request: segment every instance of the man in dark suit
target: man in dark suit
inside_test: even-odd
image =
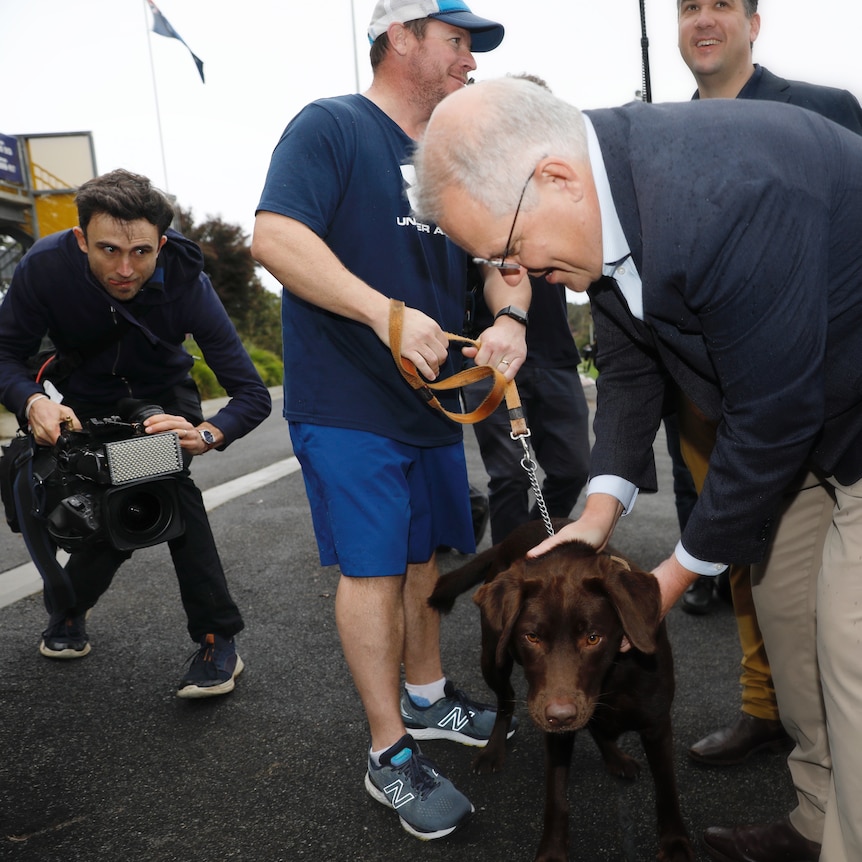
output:
[[[759,0],[706,0],[697,3],[692,0],[678,0],[678,45],[682,58],[691,71],[697,84],[695,99],[722,98],[742,98],[785,102],[812,110],[854,131],[862,129],[862,111],[856,98],[845,90],[783,79],[753,61],[753,44],[759,36],[761,21],[757,8]]]
[[[678,47],[698,86],[693,99],[732,98],[786,102],[810,109],[862,135],[862,108],[851,92],[780,78],[753,61],[753,46],[760,33],[761,21],[756,0],[709,0],[697,2],[678,1]],[[749,566],[733,565],[728,576],[742,652],[740,681],[742,706],[734,722],[711,733],[693,745],[689,753],[694,760],[705,765],[723,766],[740,763],[756,751],[768,749],[782,750],[787,736],[780,722],[771,671],[753,601]],[[715,434],[714,426],[703,419],[683,400],[679,420],[687,435],[680,443],[685,460],[699,489],[704,481]],[[714,578],[702,575],[683,596],[683,609],[705,614],[711,606]],[[796,752],[791,757],[792,769],[804,769],[812,761],[807,752]]]
[[[651,445],[661,420],[667,386],[672,382],[718,430],[705,485],[674,553],[656,568],[665,614],[699,574],[720,572],[728,560],[763,564],[756,598],[785,722],[798,745],[805,737],[826,739],[829,755],[819,764],[829,787],[825,822],[790,820],[733,832],[734,847],[710,850],[714,858],[770,862],[781,859],[808,860],[825,859],[862,859],[862,664],[858,660],[858,630],[862,619],[862,371],[862,227],[862,139],[814,113],[787,105],[719,99],[672,105],[634,105],[584,113],[524,82],[503,79],[475,85],[451,96],[435,110],[417,154],[416,206],[419,217],[433,221],[484,265],[500,269],[507,283],[518,284],[525,271],[590,295],[598,342],[601,346],[592,476],[582,517],[531,552],[534,556],[575,537],[605,548],[621,515],[632,508],[638,492],[657,488]],[[822,562],[822,575],[811,565],[803,582],[783,584],[771,561],[788,553],[791,543]]]

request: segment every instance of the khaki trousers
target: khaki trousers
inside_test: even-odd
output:
[[[743,709],[761,717],[776,717],[754,711],[767,705],[772,690],[783,725],[796,744],[787,761],[797,795],[797,805],[789,817],[803,836],[822,844],[820,862],[860,862],[862,858],[862,479],[849,487],[808,474],[789,489],[769,553],[763,562],[731,577],[731,586],[743,655]],[[680,445],[699,492],[702,487],[714,441],[714,427],[686,405],[680,409]]]
[[[768,558],[752,569],[753,593],[758,617],[769,653],[781,719],[796,745],[788,760],[799,803],[790,816],[795,827],[809,839],[822,842],[821,862],[859,862],[862,858],[862,481],[845,487],[809,474],[788,498]]]

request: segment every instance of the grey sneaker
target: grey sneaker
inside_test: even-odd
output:
[[[73,617],[69,616],[64,612],[50,614],[48,626],[42,634],[39,650],[42,655],[50,658],[61,659],[76,659],[86,656],[91,650],[85,626],[86,614]]]
[[[226,694],[234,689],[236,677],[242,672],[244,665],[236,650],[236,646],[233,638],[227,639],[217,634],[207,634],[201,639],[200,647],[192,657],[190,666],[180,683],[177,696],[181,698],[202,698]]]
[[[404,689],[401,698],[401,713],[405,727],[415,739],[446,739],[477,747],[486,747],[498,712],[495,707],[470,700],[465,693],[454,688],[453,682],[446,680],[444,697],[426,707],[416,705]],[[518,726],[517,718],[513,716],[506,737],[511,738]]]
[[[369,758],[365,786],[369,794],[377,801],[397,811],[402,826],[407,832],[421,840],[432,840],[447,836],[468,820],[474,810],[469,800],[447,779],[438,773],[433,763],[421,754],[419,747],[410,735],[405,735],[380,757],[380,767],[375,767]]]

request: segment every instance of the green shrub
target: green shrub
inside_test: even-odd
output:
[[[226,396],[225,390],[220,386],[214,373],[205,362],[198,346],[192,339],[187,339],[184,344],[185,349],[196,359],[190,373],[197,385],[203,400]],[[270,351],[259,348],[249,347],[247,349],[252,360],[265,385],[271,387],[280,385],[283,377],[283,364],[280,358]]]
[[[271,387],[281,385],[283,378],[283,363],[281,359],[270,351],[259,348],[250,348],[249,354],[263,381],[267,387]]]
[[[584,374],[590,377],[595,381],[598,377],[598,370],[593,362],[588,368],[583,362],[578,367],[579,373]]]
[[[191,369],[190,373],[197,386],[203,401],[215,398],[223,397],[227,394],[218,382],[214,372],[211,369],[202,359],[196,361]]]

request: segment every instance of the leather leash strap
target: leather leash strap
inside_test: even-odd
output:
[[[496,409],[505,396],[514,438],[529,435],[515,380],[507,381],[502,373],[489,366],[476,366],[457,373],[446,379],[431,384],[419,376],[413,363],[401,356],[401,345],[403,326],[404,302],[391,298],[389,326],[390,348],[394,360],[403,378],[426,399],[429,405],[440,411],[450,419],[461,424],[474,424],[486,418]],[[486,397],[476,410],[466,414],[450,412],[444,408],[435,395],[433,391],[450,391],[489,377],[493,377],[493,386]],[[467,343],[479,348],[479,342],[466,337],[449,333],[444,333],[450,341]]]

